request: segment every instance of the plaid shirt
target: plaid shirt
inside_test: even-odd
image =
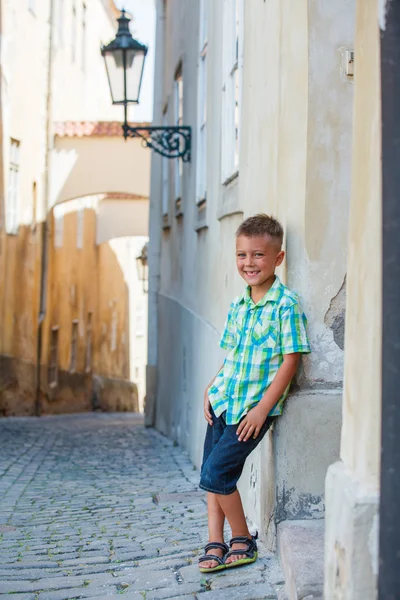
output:
[[[236,424],[253,407],[259,402],[274,378],[283,361],[283,355],[293,353],[307,353],[311,352],[306,330],[307,320],[300,307],[297,295],[284,286],[277,276],[273,284],[262,300],[255,304],[250,297],[250,286],[231,304],[220,345],[223,349],[230,350],[222,368],[209,390],[209,399],[215,414],[219,416],[226,410],[226,424]],[[290,384],[270,412],[271,416],[280,415]]]

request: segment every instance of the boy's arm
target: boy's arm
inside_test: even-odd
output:
[[[272,382],[258,404],[248,412],[244,419],[240,423],[237,432],[239,441],[246,441],[251,437],[256,439],[269,413],[286,389],[296,372],[299,363],[300,353],[293,353],[289,354],[285,354],[283,358],[283,362],[277,372]]]
[[[212,427],[213,423],[212,418],[210,410],[210,403],[208,395],[208,391],[214,382],[217,376],[224,366],[222,364],[220,368],[207,387],[204,393],[204,414],[205,418]]]

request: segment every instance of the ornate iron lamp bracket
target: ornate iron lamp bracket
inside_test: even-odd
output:
[[[190,162],[191,158],[191,126],[170,126],[148,127],[133,127],[126,123],[122,125],[125,139],[137,137],[141,138],[144,146],[150,148],[164,157],[173,159],[176,158],[181,158],[183,162]]]

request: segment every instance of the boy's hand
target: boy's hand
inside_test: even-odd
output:
[[[238,440],[241,441],[246,441],[252,437],[255,439],[257,438],[264,423],[267,417],[263,408],[258,405],[251,409],[243,419],[240,423],[237,430]]]
[[[208,392],[209,388],[207,387],[204,394],[204,415],[206,420],[211,427],[213,424],[212,416],[210,410],[210,401],[208,396]]]

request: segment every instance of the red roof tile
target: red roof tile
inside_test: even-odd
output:
[[[109,136],[118,137],[122,136],[122,126],[120,122],[112,121],[87,122],[68,121],[66,122],[56,122],[54,125],[54,134],[59,137],[74,137]],[[151,125],[150,123],[143,122],[141,123],[130,123],[131,126],[138,127],[147,127]]]

